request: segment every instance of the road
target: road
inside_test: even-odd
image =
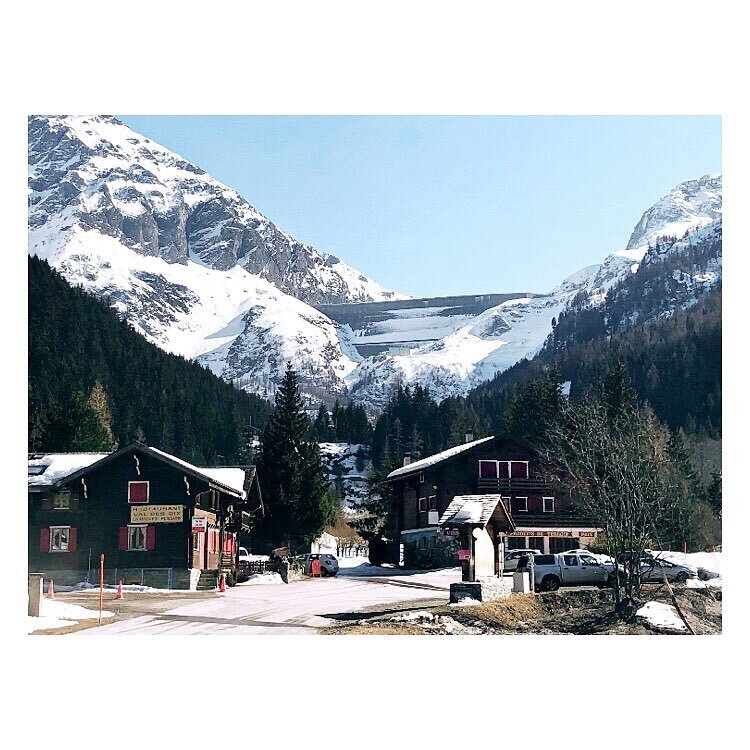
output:
[[[191,635],[206,634],[229,635],[265,635],[269,634],[314,635],[342,618],[346,613],[377,605],[385,605],[397,602],[436,599],[447,601],[450,583],[460,579],[458,569],[423,573],[361,565],[344,567],[336,578],[308,579],[286,585],[241,584],[213,597],[160,612],[140,616],[77,632],[77,636],[129,634],[136,635]]]

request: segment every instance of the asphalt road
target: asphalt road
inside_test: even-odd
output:
[[[169,609],[165,601],[165,611],[151,613],[70,634],[79,636],[127,634],[139,635],[154,634],[196,635],[201,634],[234,635],[314,635],[324,628],[347,618],[349,612],[398,602],[440,599],[447,602],[450,583],[460,579],[457,571],[439,571],[432,573],[417,573],[361,566],[353,569],[344,569],[336,578],[308,579],[286,585],[241,584],[211,598],[193,602]]]

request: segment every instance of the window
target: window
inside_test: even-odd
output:
[[[69,551],[70,531],[70,527],[50,527],[50,551],[55,552],[65,552]]]
[[[419,476],[419,481],[420,483],[424,483],[425,479],[424,477],[424,473],[420,473]]]
[[[28,465],[28,476],[38,476],[44,473],[47,468],[46,464],[41,465]]]
[[[578,566],[578,557],[575,555],[564,555],[563,560],[565,565],[570,567],[574,567]]]
[[[431,511],[436,511],[437,509],[437,500],[436,495],[433,495],[428,497],[428,509]]]
[[[69,510],[71,506],[70,501],[71,497],[70,492],[61,492],[53,494],[52,499],[52,508],[58,510]]]
[[[419,500],[419,511],[422,512],[426,512],[428,509],[428,498],[426,497],[420,497]]]
[[[510,461],[510,474],[511,478],[528,478],[529,475],[528,470],[528,461]]]
[[[598,561],[590,555],[580,555],[580,559],[583,565],[599,565]]]
[[[128,503],[147,503],[149,500],[149,481],[130,481],[128,484]]]
[[[479,460],[479,478],[489,478],[494,479],[498,478],[498,462],[493,460]]]
[[[528,497],[516,497],[517,507],[517,512],[528,512]]]
[[[554,512],[554,497],[542,497],[543,505],[543,512],[550,513]]]
[[[132,525],[128,527],[128,550],[139,550],[146,551],[146,533],[147,525]]]

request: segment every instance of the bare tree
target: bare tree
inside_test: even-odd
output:
[[[621,404],[615,409],[602,397],[587,399],[569,407],[562,420],[550,428],[545,447],[546,459],[556,478],[574,494],[578,505],[603,531],[603,540],[608,553],[619,563],[614,582],[615,611],[625,614],[631,613],[640,593],[641,579],[640,572],[645,550],[670,534],[677,522],[685,516],[683,498],[669,451],[669,431],[659,424],[650,408],[632,403]]]

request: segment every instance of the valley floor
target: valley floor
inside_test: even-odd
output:
[[[626,623],[611,617],[611,592],[584,587],[537,595],[516,595],[507,600],[467,605],[447,605],[450,584],[460,579],[459,568],[425,572],[371,566],[362,558],[342,558],[342,568],[337,578],[307,579],[286,585],[257,585],[253,580],[222,592],[126,592],[124,600],[115,600],[113,590],[105,592],[106,621],[99,627],[95,611],[99,593],[95,590],[60,593],[50,609],[67,610],[72,621],[59,620],[52,626],[43,618],[35,625],[37,634],[111,635],[115,634],[238,635],[302,635],[333,634],[349,635],[426,634],[644,634],[673,631],[655,626],[642,618]],[[696,634],[721,633],[721,589],[706,586],[697,588],[676,587],[678,600]],[[671,607],[671,601],[661,585],[645,585],[642,599]]]

